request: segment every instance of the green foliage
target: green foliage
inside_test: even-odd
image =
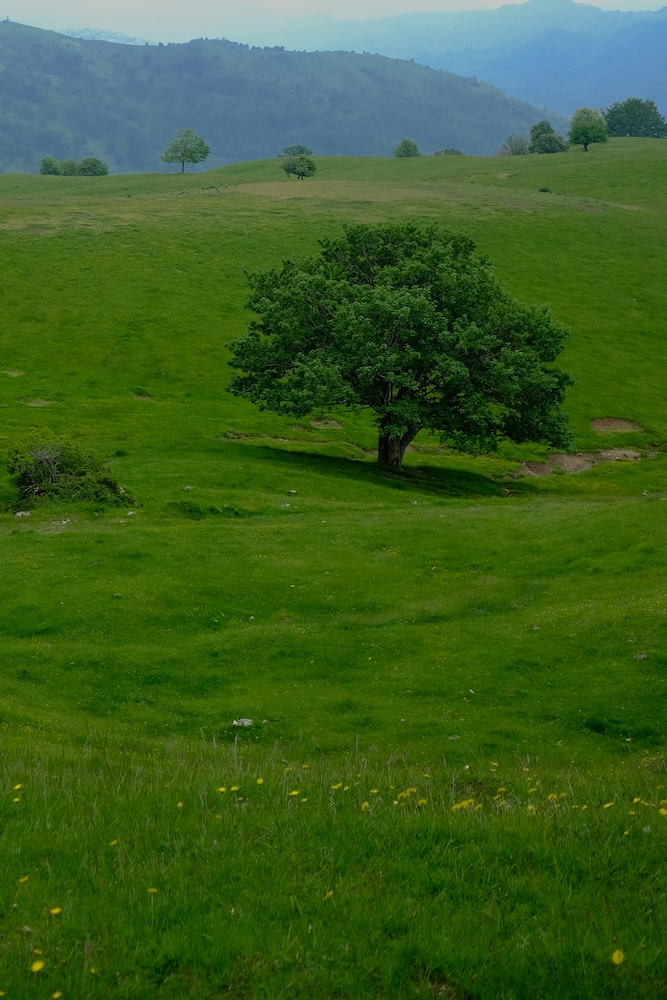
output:
[[[15,493],[12,505],[15,509],[23,509],[46,503],[91,502],[97,505],[127,506],[134,503],[132,497],[116,482],[107,466],[89,452],[80,449],[70,442],[44,435],[28,443],[16,446],[10,450],[7,467]]]
[[[279,155],[286,158],[291,158],[303,156],[313,156],[312,151],[308,146],[300,144],[285,146]]]
[[[499,439],[546,441],[561,448],[570,442],[559,406],[572,379],[550,366],[563,346],[566,331],[551,320],[546,310],[527,307],[510,296],[495,278],[487,259],[476,255],[473,240],[438,229],[410,224],[345,226],[342,238],[323,241],[320,257],[284,262],[282,269],[252,275],[249,308],[260,317],[251,322],[246,340],[233,342],[231,366],[245,373],[232,378],[228,390],[274,412],[299,416],[337,406],[371,408],[379,426],[378,460],[384,464],[400,466],[405,449],[421,429],[435,430],[460,449],[495,448]]]
[[[58,175],[62,174],[62,164],[52,156],[44,156],[40,162],[39,173],[43,175]]]
[[[403,139],[399,144],[394,151],[394,156],[404,158],[421,156],[421,154],[417,143],[409,139]]]
[[[82,176],[103,176],[108,174],[109,172],[107,165],[98,158],[92,157],[88,157],[81,161],[81,162],[78,166],[78,174]]]
[[[594,109],[583,107],[576,110],[573,116],[568,134],[569,141],[575,145],[583,145],[585,153],[590,144],[605,143],[608,138],[607,125],[604,117],[601,113]]]
[[[316,171],[316,165],[314,161],[310,156],[304,155],[290,155],[284,157],[281,167],[288,177],[293,174],[300,180],[314,175]]]
[[[434,155],[464,155],[460,149],[453,147],[449,147],[444,149],[435,151]]]
[[[550,122],[546,120],[542,120],[531,127],[528,152],[542,154],[563,152],[567,151],[567,143],[559,136],[555,132]]]
[[[185,171],[185,162],[194,164],[204,161],[210,154],[210,148],[205,142],[203,137],[196,135],[192,129],[180,129],[165,150],[161,157],[166,163],[181,162],[181,173]]]
[[[635,98],[629,98],[624,101],[614,103],[604,111],[608,134],[612,136],[629,136],[659,138],[667,138],[667,123],[659,111],[654,101]]]
[[[511,156],[526,155],[530,152],[530,140],[525,134],[513,133],[505,139],[499,151],[499,155],[509,155]]]
[[[94,157],[87,157],[79,163],[73,159],[66,159],[59,162],[54,157],[48,156],[42,159],[39,173],[44,174],[53,174],[65,176],[103,176],[109,173],[108,166],[99,159]]]

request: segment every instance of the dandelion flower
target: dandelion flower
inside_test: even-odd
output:
[[[264,781],[265,780],[261,777],[259,777],[258,779],[257,777],[256,784],[258,785],[262,785]]]
[[[156,894],[158,891],[158,889],[154,887],[148,887],[147,892],[150,894]]]
[[[289,793],[289,797],[295,797],[299,795],[300,794],[300,790],[296,789],[298,790],[291,790]]]
[[[361,810],[365,812],[366,810],[367,812],[369,808],[369,804],[368,801],[365,801],[361,803]]]
[[[16,791],[20,790],[23,786],[21,783],[19,783],[14,786],[13,785],[13,790]]]
[[[54,907],[49,910],[49,911],[51,915],[59,915],[63,912],[61,907]]]
[[[231,787],[230,791],[235,792],[239,791],[240,787],[241,786],[236,785]]]
[[[34,949],[33,947],[33,954],[37,955],[41,955],[43,954],[43,950],[39,948],[35,947]]]
[[[533,788],[529,788],[528,791],[529,794],[534,793],[538,791],[538,788],[536,787],[531,787]]]
[[[226,787],[222,786],[223,787],[220,787],[216,790],[220,793],[222,793],[226,792]]]
[[[23,876],[18,879],[20,884],[23,884],[27,882],[29,878],[29,876]]]
[[[537,809],[535,805],[531,804],[529,804],[527,808],[527,812],[532,815],[536,814],[537,813]]]
[[[376,788],[374,788],[370,790],[370,794],[375,795],[377,795],[379,792],[380,791]]]
[[[628,836],[630,832],[629,830],[625,830],[623,835],[626,836]]]
[[[632,801],[634,805],[635,804],[641,802],[641,798],[639,797],[634,797]]]
[[[183,808],[183,803],[184,802],[180,801],[176,803],[176,808],[180,810]]]
[[[667,816],[667,808],[663,807],[659,809],[659,811],[660,815]]]
[[[427,799],[423,798],[418,800],[417,801],[417,806],[419,807],[423,807],[427,805]]]
[[[310,764],[305,763],[307,764],[302,764],[302,769],[308,769],[310,768]]]
[[[118,843],[118,839],[115,839],[111,841],[109,846],[116,846]]]
[[[30,968],[33,973],[38,973],[43,970],[45,966],[45,962],[41,959],[33,962]]]
[[[423,775],[425,778],[429,779],[431,778],[431,774],[426,772],[424,772]]]
[[[558,797],[555,793],[549,793],[547,797],[549,801],[556,801]]]
[[[332,790],[340,790],[338,789],[342,788],[342,782],[340,782],[331,786]]]
[[[17,803],[21,801],[20,797],[14,797],[12,801],[14,802],[12,803]]]
[[[97,973],[97,969],[94,967],[90,967],[89,972],[90,974],[94,975]]]
[[[332,898],[334,894],[333,890],[328,890],[324,897],[324,900],[328,900]]]
[[[502,793],[506,791],[506,787],[504,786],[502,786],[497,789],[498,793]]]
[[[609,802],[604,804],[603,808],[606,809],[610,808],[614,806],[614,802]]]
[[[300,800],[301,803],[304,803],[308,801],[307,797],[302,797]]]
[[[623,962],[625,958],[625,953],[620,949],[616,949],[612,954],[611,959],[613,964],[617,966]]]
[[[55,991],[51,996],[51,1000],[59,1000],[61,999],[63,995],[61,991]]]

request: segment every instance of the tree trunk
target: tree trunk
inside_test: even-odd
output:
[[[401,436],[397,436],[388,429],[381,428],[378,444],[378,463],[381,465],[397,468],[401,467],[405,451],[407,447],[415,437],[418,432],[419,428],[415,427],[410,427],[406,433]]]
[[[180,172],[184,173],[185,165],[185,161],[182,161],[182,171]]]

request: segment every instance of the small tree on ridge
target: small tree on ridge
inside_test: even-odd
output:
[[[180,162],[182,168],[180,173],[184,173],[186,162],[195,164],[204,161],[210,154],[210,149],[203,137],[196,135],[192,129],[180,129],[160,158],[167,163]]]

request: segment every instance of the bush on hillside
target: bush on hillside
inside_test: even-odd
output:
[[[9,454],[7,466],[13,486],[16,492],[12,507],[17,508],[28,508],[51,502],[58,503],[74,501],[90,502],[105,506],[132,506],[136,501],[115,481],[107,465],[87,451],[82,450],[70,442],[41,435],[38,439],[14,447]]]
[[[394,156],[401,158],[421,156],[421,153],[416,142],[409,139],[403,139],[399,144],[394,151]]]
[[[60,161],[51,156],[44,156],[40,162],[39,173],[43,175],[82,176],[101,176],[108,175],[109,171],[108,166],[102,161],[95,157],[87,157],[79,163],[73,159],[67,159]]]

